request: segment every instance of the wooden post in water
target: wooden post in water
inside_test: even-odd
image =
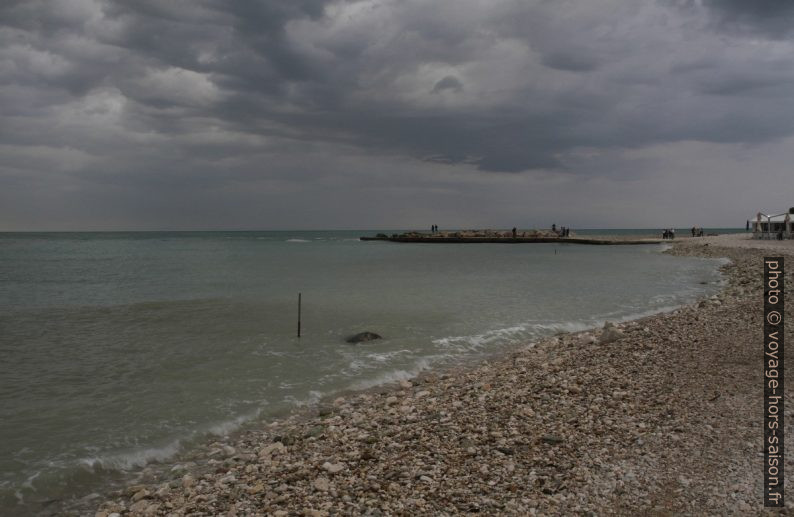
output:
[[[297,337],[300,338],[301,336],[301,294],[299,291],[298,302],[298,320],[297,333]]]

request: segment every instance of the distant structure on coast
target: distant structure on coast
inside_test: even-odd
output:
[[[360,241],[383,241],[409,243],[555,243],[578,244],[609,245],[648,244],[661,243],[660,239],[640,237],[634,238],[625,238],[612,236],[592,237],[578,237],[567,228],[563,231],[557,229],[555,224],[554,230],[520,230],[516,228],[509,230],[475,230],[441,231],[433,229],[431,234],[415,231],[389,235],[379,233],[374,236],[361,236]]]
[[[771,215],[769,215],[758,212],[754,220],[750,221],[753,233],[753,237],[759,239],[789,239],[794,238],[794,223],[792,220],[794,217],[794,206],[787,212]]]

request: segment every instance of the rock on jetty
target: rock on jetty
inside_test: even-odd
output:
[[[761,384],[759,358],[761,347],[762,252],[751,249],[719,248],[692,242],[676,244],[672,254],[731,258],[731,263],[723,267],[728,283],[719,294],[666,314],[585,332],[555,336],[479,366],[429,374],[388,387],[342,396],[309,414],[301,413],[209,447],[190,467],[124,490],[100,506],[96,515],[308,515],[450,515],[478,513],[488,515],[765,515],[761,497]],[[794,287],[790,267],[786,279]],[[791,412],[784,417],[791,430]]]

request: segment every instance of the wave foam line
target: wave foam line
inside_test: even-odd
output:
[[[94,456],[81,459],[77,461],[78,465],[91,471],[102,470],[111,470],[126,471],[147,466],[152,463],[164,463],[178,454],[184,449],[184,445],[206,435],[226,436],[241,428],[245,424],[259,417],[263,409],[259,408],[251,412],[241,415],[229,420],[210,425],[202,430],[193,431],[186,437],[176,439],[161,447],[148,447],[121,453]]]
[[[348,389],[357,391],[364,390],[381,385],[398,382],[402,380],[408,380],[416,377],[422,372],[430,369],[433,362],[433,357],[426,357],[416,361],[411,369],[397,369],[388,371],[377,375],[373,377],[357,381],[349,385]]]
[[[102,456],[83,458],[78,463],[82,466],[93,471],[98,469],[105,470],[117,470],[124,471],[133,469],[143,467],[152,462],[163,462],[175,456],[182,449],[182,441],[177,439],[162,447],[145,448],[125,453]]]

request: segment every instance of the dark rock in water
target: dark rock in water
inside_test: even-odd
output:
[[[362,332],[350,337],[345,340],[349,343],[358,343],[370,341],[378,339],[381,339],[381,336],[375,333],[371,332]]]

